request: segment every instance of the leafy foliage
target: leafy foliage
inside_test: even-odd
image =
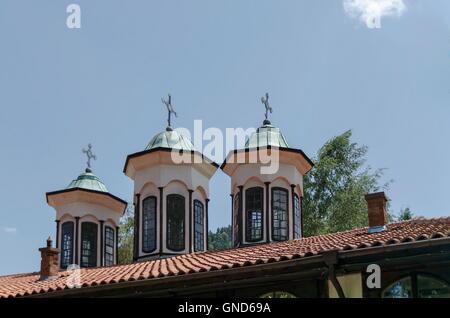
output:
[[[347,230],[367,226],[367,205],[363,195],[380,190],[379,181],[383,173],[382,169],[374,170],[365,166],[367,147],[359,145],[351,141],[352,132],[349,130],[331,139],[322,146],[318,152],[317,157],[313,160],[315,167],[304,176],[304,187],[303,210],[305,236],[311,236]],[[382,188],[387,188],[389,184],[385,184]]]
[[[404,221],[412,219],[414,216],[414,215],[410,209],[411,208],[407,207],[405,208],[400,210],[400,212],[398,216],[397,217],[397,221]]]
[[[133,262],[133,250],[134,228],[134,208],[132,204],[128,204],[127,210],[121,220],[120,219],[119,236],[118,258],[119,264],[124,264]]]
[[[209,231],[208,240],[209,240],[208,245],[208,249],[210,250],[214,250],[231,248],[231,225],[229,225],[225,227],[218,228],[214,234],[212,231]]]

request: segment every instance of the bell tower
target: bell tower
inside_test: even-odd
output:
[[[304,154],[302,150],[290,147],[285,137],[277,127],[273,126],[268,118],[268,114],[272,112],[269,102],[269,95],[267,94],[261,100],[266,110],[264,123],[247,140],[244,148],[231,151],[220,168],[231,178],[232,218],[232,246],[235,247],[290,240],[302,237],[303,233],[302,211],[303,177],[313,166],[311,160]],[[270,170],[267,163],[270,163]]]
[[[209,181],[219,166],[198,152],[190,140],[172,128],[171,123],[171,115],[177,115],[173,108],[170,94],[167,100],[162,100],[168,111],[168,125],[165,131],[159,133],[152,138],[144,150],[127,156],[123,172],[134,181],[135,230],[134,245],[134,261],[152,259],[207,250],[209,186]]]
[[[82,267],[92,267],[113,265],[117,263],[118,249],[118,234],[119,220],[123,215],[127,206],[127,202],[111,194],[97,176],[91,170],[91,159],[97,159],[92,152],[92,145],[83,151],[88,156],[87,169],[64,189],[46,193],[47,203],[56,210],[56,247],[61,250],[59,265],[60,269],[65,269],[72,264],[76,264]]]

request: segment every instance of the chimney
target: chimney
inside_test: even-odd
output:
[[[388,219],[386,211],[386,203],[388,199],[384,192],[379,192],[377,193],[368,194],[365,196],[368,206],[369,233],[375,233],[385,231],[387,230],[386,225],[388,223]]]
[[[47,246],[44,248],[40,248],[39,250],[41,253],[41,259],[40,276],[39,280],[48,280],[58,278],[58,273],[59,259],[60,249],[54,248],[52,246],[52,241],[50,237],[47,240]]]

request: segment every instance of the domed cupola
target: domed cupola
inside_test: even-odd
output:
[[[92,171],[90,167],[90,160],[97,158],[92,154],[90,144],[87,150],[83,150],[88,156],[88,168],[74,180],[63,190],[46,193],[47,203],[56,210],[56,247],[61,249],[60,268],[65,269],[72,264],[76,264],[82,267],[93,267],[107,265],[113,265],[117,263],[118,241],[118,231],[119,221],[126,209],[127,202],[111,194],[103,183]]]
[[[261,99],[266,109],[266,118],[263,123],[247,140],[243,149],[237,149],[229,153],[222,165],[221,169],[231,177],[232,218],[233,246],[235,247],[280,241],[284,241],[302,237],[302,217],[301,204],[303,193],[303,177],[313,166],[311,160],[299,149],[291,148],[282,132],[268,120],[268,113],[273,111],[268,102],[269,96],[267,95]]]
[[[190,140],[171,127],[171,115],[176,114],[173,109],[170,94],[169,99],[163,101],[168,110],[168,127],[162,132],[153,137],[144,151],[128,155],[123,172],[134,181],[135,228],[134,253],[134,260],[143,260],[207,250],[209,186],[209,181],[219,166],[196,150]]]

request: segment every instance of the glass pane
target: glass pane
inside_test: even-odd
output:
[[[428,276],[418,275],[418,298],[450,298],[450,286],[444,282],[433,278]]]
[[[81,254],[81,267],[92,267],[97,266],[97,228],[98,228],[97,224],[90,222],[83,222],[81,229],[81,249],[82,247]]]
[[[263,193],[263,189],[258,187],[246,189],[246,214],[247,212],[246,221],[246,228],[247,226],[246,234],[246,238],[248,242],[262,240],[263,236],[262,229]]]
[[[288,191],[283,189],[273,189],[272,192],[272,239],[278,241],[288,240],[287,232],[288,212]]]
[[[185,248],[184,237],[185,210],[185,200],[183,196],[179,195],[168,195],[167,198],[167,248],[168,248],[174,251],[180,251]]]
[[[196,200],[194,202],[194,251],[203,251],[204,249],[204,228],[203,223],[204,213],[204,209],[203,205],[200,201]]]
[[[73,263],[73,245],[74,223],[72,222],[67,222],[62,225],[62,251],[61,268],[65,269],[69,265]]]
[[[156,197],[147,197],[143,202],[143,234],[142,232],[143,240],[143,252],[152,252],[156,247]]]
[[[410,277],[406,277],[392,284],[385,289],[382,294],[382,298],[412,298],[413,296],[411,279]]]

